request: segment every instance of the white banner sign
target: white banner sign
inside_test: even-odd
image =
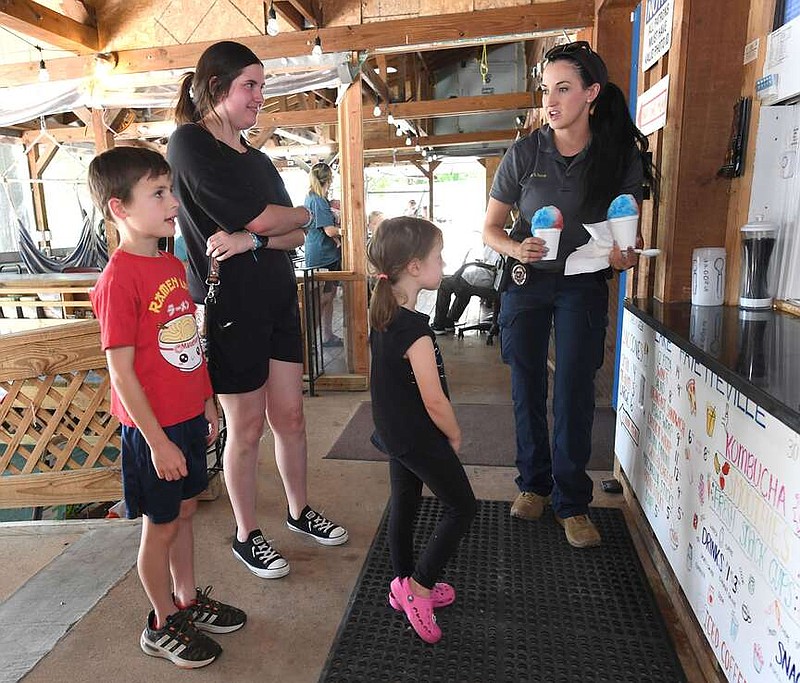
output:
[[[669,74],[638,97],[637,102],[636,125],[644,135],[649,135],[664,127],[666,123],[669,87]]]
[[[646,4],[642,56],[642,72],[647,71],[651,67],[670,49],[671,43],[673,16],[674,0],[647,0]]]
[[[732,683],[795,683],[800,675],[800,511],[800,436],[709,368],[626,310],[622,334],[615,453],[728,681]]]

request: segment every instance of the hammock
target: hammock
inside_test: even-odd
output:
[[[47,273],[60,273],[66,269],[81,268],[97,268],[102,270],[108,262],[108,251],[103,230],[103,220],[95,230],[93,216],[83,211],[84,219],[81,234],[77,245],[71,253],[61,258],[51,258],[42,253],[35,244],[29,232],[25,227],[21,219],[17,219],[19,226],[19,249],[20,257],[29,272],[38,274]]]

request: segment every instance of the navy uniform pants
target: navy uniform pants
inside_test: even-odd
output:
[[[516,482],[520,490],[545,496],[552,493],[552,504],[556,514],[563,518],[587,513],[592,497],[592,482],[585,469],[591,453],[591,437],[594,414],[594,377],[604,358],[605,331],[608,323],[608,289],[604,274],[597,273],[566,276],[562,274],[541,272],[528,268],[527,281],[522,285],[511,283],[502,297],[500,319],[502,360],[511,367],[517,450],[516,465],[519,473]],[[555,331],[555,370],[553,394],[553,438],[551,451],[547,420],[548,375],[547,368],[548,347],[552,327]]]

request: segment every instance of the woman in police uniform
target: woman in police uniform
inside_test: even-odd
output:
[[[484,242],[507,257],[508,286],[503,294],[500,317],[502,358],[512,368],[512,395],[515,413],[519,494],[512,507],[511,516],[537,520],[551,499],[557,521],[565,528],[567,540],[576,548],[600,545],[601,537],[588,516],[593,484],[585,469],[590,456],[594,405],[594,376],[603,361],[610,271],[564,276],[565,258],[590,239],[582,224],[604,220],[609,204],[618,195],[629,192],[641,204],[644,182],[654,182],[654,171],[644,156],[648,142],[631,120],[622,91],[609,81],[605,63],[584,41],[554,47],[545,56],[541,88],[547,124],[516,142],[506,154],[496,174],[490,194],[484,226]],[[547,250],[543,240],[530,235],[530,219],[541,206],[556,205],[565,219],[556,259],[541,261]],[[551,452],[547,421],[547,356],[551,327],[555,326],[556,364],[553,398],[554,432]],[[610,267],[620,271],[635,266],[638,256],[630,249],[623,253],[615,246],[610,255]],[[503,229],[511,208],[516,208],[519,216],[509,236]]]

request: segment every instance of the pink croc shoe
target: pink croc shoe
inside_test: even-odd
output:
[[[432,598],[425,598],[414,594],[411,589],[408,578],[395,577],[390,584],[390,591],[402,608],[413,629],[424,641],[432,644],[437,642],[442,638],[442,633],[436,622]]]
[[[437,582],[431,591],[431,597],[434,609],[437,609],[451,605],[455,600],[455,591],[452,585],[442,582]],[[403,611],[401,605],[390,590],[388,598],[389,603],[392,608],[398,611]]]

